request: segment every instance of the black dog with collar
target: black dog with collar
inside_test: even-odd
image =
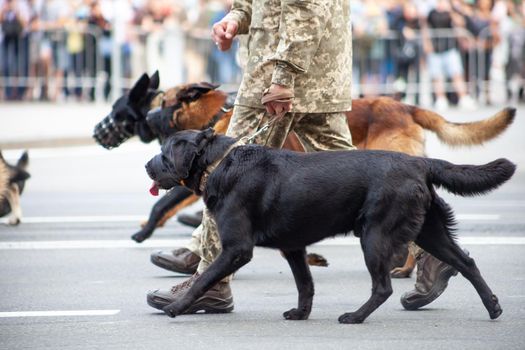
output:
[[[147,172],[157,186],[167,189],[182,183],[198,194],[202,176],[208,167],[219,159],[224,158],[210,175],[202,194],[207,207],[215,218],[223,248],[222,252],[207,270],[198,277],[188,292],[177,301],[165,307],[164,311],[172,317],[182,314],[189,306],[223,278],[231,274],[251,260],[254,246],[278,248],[283,252],[292,270],[299,294],[298,307],[283,313],[286,319],[307,319],[311,311],[314,287],[306,260],[305,247],[328,237],[353,231],[360,239],[366,264],[372,279],[372,295],[366,303],[354,312],[342,314],[339,318],[340,323],[361,323],[392,294],[389,265],[393,253],[403,244],[413,241],[431,254],[460,271],[475,287],[492,319],[499,317],[502,311],[497,299],[482,277],[474,261],[459,248],[451,232],[454,224],[453,211],[436,193],[433,185],[441,186],[453,193],[465,196],[483,194],[501,185],[513,175],[516,166],[505,159],[499,159],[485,165],[455,165],[442,160],[414,157],[400,153],[381,151],[344,151],[320,152],[305,154],[253,145],[238,146],[227,152],[237,140],[224,136],[214,135],[212,130],[199,131],[182,131],[167,139],[162,148],[162,152],[147,163]]]

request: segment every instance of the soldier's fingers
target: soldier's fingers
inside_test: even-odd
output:
[[[226,23],[222,22],[218,22],[214,24],[212,28],[212,39],[216,42],[218,42],[224,39],[225,37]]]
[[[266,110],[268,114],[273,116],[276,113],[274,108],[273,107],[272,103],[268,103],[265,105],[266,109]]]
[[[225,34],[225,38],[227,39],[231,39],[237,34],[238,26],[236,22],[232,21],[228,21],[226,27]]]

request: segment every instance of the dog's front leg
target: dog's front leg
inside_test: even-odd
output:
[[[149,238],[153,234],[158,222],[162,220],[164,215],[177,205],[193,194],[188,188],[177,186],[168,192],[160,199],[155,203],[152,209],[148,220],[142,229],[133,235],[132,234],[132,239],[139,243],[140,243]]]
[[[283,251],[283,253],[288,262],[293,274],[296,284],[298,292],[298,307],[286,311],[283,315],[285,319],[292,320],[304,320],[308,318],[311,312],[314,289],[313,281],[307,261],[306,252],[305,248],[300,250]]]
[[[217,225],[221,238],[222,251],[217,258],[195,281],[191,287],[181,299],[166,306],[163,310],[168,316],[173,317],[183,313],[198,299],[207,291],[223,279],[236,271],[251,260],[253,253],[254,244],[248,219],[240,215],[239,211],[229,211],[228,214],[228,220],[217,220]],[[236,215],[229,214],[234,212]]]
[[[198,277],[192,286],[182,298],[164,307],[163,310],[168,316],[175,317],[185,312],[198,299],[207,291],[224,278],[228,276],[250,261],[253,253],[253,246],[251,251],[242,251],[226,249],[223,246],[223,250],[216,260],[211,264],[209,268]]]
[[[7,192],[6,198],[11,208],[11,212],[8,219],[8,224],[14,226],[20,224],[22,216],[22,210],[20,204],[20,193],[18,185],[16,184],[12,184]]]

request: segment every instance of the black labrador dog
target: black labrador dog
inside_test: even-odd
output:
[[[401,153],[382,151],[343,151],[304,153],[273,149],[255,145],[241,145],[233,138],[213,134],[212,130],[199,131],[182,131],[167,139],[163,145],[161,154],[157,155],[146,164],[148,175],[155,181],[153,186],[168,189],[181,184],[203,197],[205,204],[216,220],[223,249],[221,254],[203,274],[199,276],[185,295],[179,300],[165,307],[164,311],[171,317],[183,314],[189,306],[223,278],[231,274],[251,260],[254,246],[278,248],[283,252],[292,270],[299,295],[298,307],[285,312],[284,317],[291,320],[307,319],[311,311],[314,287],[306,258],[305,247],[328,237],[353,231],[360,240],[366,264],[372,279],[372,296],[357,311],[343,314],[339,318],[340,323],[361,323],[392,294],[389,265],[392,254],[411,239],[428,252],[457,269],[474,285],[492,320],[499,317],[502,311],[497,298],[483,279],[473,259],[466,255],[456,243],[453,235],[454,217],[452,210],[436,193],[434,185],[443,187],[453,193],[464,196],[483,194],[501,185],[513,175],[516,166],[505,159],[499,159],[485,165],[455,165],[442,160],[408,156]]]

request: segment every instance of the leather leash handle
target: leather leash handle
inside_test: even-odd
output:
[[[261,103],[264,105],[270,102],[277,102],[284,103],[289,102],[294,98],[294,94],[291,92],[279,92],[281,93],[270,92],[269,88],[268,88],[263,91],[263,96],[261,99]],[[274,116],[273,121],[278,120],[280,120],[287,112],[284,111]]]
[[[261,103],[264,105],[269,102],[288,102],[294,98],[294,94],[291,92],[273,93],[266,89],[263,94],[263,96],[261,99]]]

